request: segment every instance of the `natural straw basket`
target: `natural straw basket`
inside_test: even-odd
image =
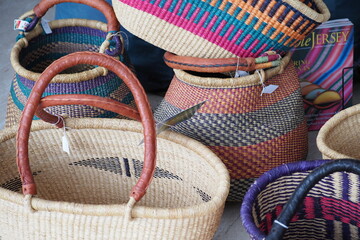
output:
[[[323,158],[332,159],[347,158],[351,158],[360,159],[360,148],[359,144],[360,138],[360,128],[358,127],[360,123],[360,105],[358,104],[343,110],[336,114],[325,123],[320,130],[317,137],[317,144],[318,148],[322,154]]]
[[[283,55],[287,52],[320,24],[330,18],[330,12],[322,0],[226,0],[222,1],[216,0],[209,1],[201,0],[172,0],[164,1],[142,0],[112,0],[113,6],[118,19],[125,28],[135,35],[167,51],[183,56],[214,58],[231,57],[235,56],[244,57],[256,57],[269,50],[274,50]]]
[[[174,69],[175,75],[163,100],[155,111],[155,118],[161,122],[190,107],[202,102],[206,101],[191,118],[175,125],[171,129],[202,142],[218,155],[228,168],[231,179],[231,185],[228,200],[241,201],[246,191],[253,181],[264,172],[281,164],[305,159],[307,154],[307,128],[298,78],[294,67],[289,55],[281,59],[279,66],[252,73],[246,76],[232,78],[220,73],[197,72]],[[278,87],[274,92],[261,94],[265,85],[277,85]],[[217,72],[231,67],[208,67],[198,67],[197,69],[203,71],[210,69]],[[177,57],[176,62],[179,67],[192,69],[194,64],[188,65],[179,65],[183,57]],[[207,60],[205,61],[217,62],[216,66],[224,65],[221,59]],[[166,54],[166,64],[169,59]],[[236,69],[236,63],[232,68]]]
[[[286,239],[297,240],[301,239],[324,240],[356,240],[360,238],[359,226],[360,222],[360,197],[359,186],[360,164],[359,160],[349,159],[325,160],[306,161],[286,164],[273,169],[263,174],[251,187],[247,193],[242,204],[241,213],[242,223],[253,240],[277,240]]]
[[[11,52],[11,64],[16,73],[11,85],[7,108],[6,127],[17,125],[22,111],[31,91],[32,88],[42,72],[50,63],[59,58],[70,53],[79,51],[104,52],[118,58],[129,66],[126,55],[121,42],[121,35],[113,36],[115,32],[119,31],[120,26],[113,11],[111,5],[101,0],[42,0],[39,4],[34,7],[34,10],[24,14],[20,19],[27,19],[32,24],[28,27],[27,32],[20,32],[18,39]],[[87,65],[82,65],[70,69],[56,76],[43,95],[75,93],[89,94],[111,98],[133,106],[134,106],[133,96],[122,80],[112,73],[109,73],[103,68]],[[99,21],[94,21],[82,19],[67,19],[51,21],[49,24],[52,30],[52,34],[45,34],[43,28],[38,24],[32,31],[31,29],[52,6],[62,2],[76,2],[86,4],[97,9],[103,13],[106,17],[108,24],[103,23]],[[100,109],[88,106],[55,106],[48,109],[49,111],[60,115],[65,114],[72,117],[116,117],[117,114]]]
[[[0,131],[0,180],[1,184],[0,193],[0,236],[4,239],[97,239],[211,239],[219,224],[229,187],[229,175],[223,163],[208,149],[198,142],[181,135],[168,131],[158,135],[156,144],[155,125],[146,95],[133,73],[117,60],[104,54],[83,52],[65,56],[51,64],[44,72],[35,85],[23,112],[18,131],[13,127]],[[87,63],[105,67],[120,76],[133,92],[138,111],[114,100],[88,95],[60,95],[41,98],[42,91],[56,74],[71,66]],[[117,113],[130,112],[134,119],[141,119],[142,125],[136,121],[120,119],[100,119],[94,118],[66,119],[67,134],[71,148],[70,156],[62,151],[60,140],[64,130],[39,121],[30,122],[37,108],[41,112],[42,107],[58,104],[88,104],[117,111]],[[138,143],[144,138],[144,146]],[[20,176],[17,169],[16,162],[19,166]],[[22,180],[22,195],[20,179]]]

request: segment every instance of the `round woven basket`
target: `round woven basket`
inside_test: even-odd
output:
[[[8,102],[6,121],[6,127],[17,125],[22,111],[29,96],[32,88],[42,72],[55,60],[70,53],[82,51],[99,52],[117,51],[114,57],[118,58],[123,62],[129,66],[130,64],[126,56],[126,52],[119,46],[115,47],[113,32],[119,30],[120,26],[110,5],[103,1],[85,1],[81,0],[76,2],[90,5],[102,11],[107,18],[108,24],[99,21],[80,19],[68,19],[56,20],[48,23],[53,33],[45,34],[41,24],[37,24],[35,28],[24,33],[20,31],[17,41],[11,51],[11,64],[15,72],[15,76],[11,84]],[[78,93],[95,95],[114,99],[129,105],[134,106],[133,97],[128,89],[121,79],[111,72],[108,73],[104,68],[88,65],[79,65],[65,71],[54,78],[52,82],[46,90],[43,96],[58,94]],[[115,113],[88,106],[52,106],[47,111],[61,115],[65,114],[71,117],[119,117]],[[43,16],[50,7],[63,1],[46,1],[42,0],[33,10],[24,14],[20,19],[29,19],[30,23],[35,22]]]
[[[167,131],[156,137],[154,120],[146,94],[132,72],[114,58],[98,53],[76,53],[61,58],[49,66],[43,73],[35,85],[23,112],[18,129],[14,127],[0,131],[0,214],[0,236],[5,239],[97,239],[211,239],[219,225],[229,187],[229,176],[225,166],[213,152],[200,143],[179,134]],[[123,79],[133,93],[138,110],[116,101],[97,96],[80,94],[49,96],[41,98],[41,94],[53,77],[60,71],[80,63],[100,65],[114,72]],[[114,111],[141,120],[142,124],[136,121],[121,119],[77,118],[62,120],[63,128],[57,129],[51,124],[38,121],[31,122],[34,113],[42,110],[45,105],[76,104],[82,103]],[[64,150],[64,138],[68,139],[69,153]],[[143,138],[145,143],[139,144]]]
[[[322,154],[323,158],[333,159],[346,158],[351,158],[360,159],[360,150],[359,146],[360,136],[360,130],[358,127],[360,123],[360,105],[355,105],[343,110],[336,114],[325,123],[320,130],[317,137],[317,145],[319,150]]]
[[[358,160],[341,159],[336,161],[322,160],[307,161],[285,164],[264,173],[250,188],[245,197],[241,207],[241,216],[243,225],[253,240],[296,240],[302,239],[321,240],[359,240],[360,208],[359,181],[360,165]]]
[[[240,202],[251,183],[264,172],[281,164],[305,159],[307,152],[307,128],[298,78],[290,54],[281,59],[279,66],[271,68],[245,76],[237,77],[231,77],[217,73],[201,73],[174,69],[175,75],[164,98],[155,111],[155,117],[158,122],[163,122],[182,111],[202,102],[205,102],[190,119],[175,124],[171,129],[201,142],[207,146],[219,156],[228,168],[231,179],[231,185],[228,200]],[[263,88],[271,85],[279,87],[273,92],[262,94]]]
[[[182,1],[174,0],[165,1],[139,0],[112,0],[113,6],[118,19],[125,28],[135,35],[165,50],[181,56],[187,56],[213,58],[230,57],[236,56],[243,57],[256,57],[269,50],[274,50],[283,56],[287,52],[320,24],[330,18],[330,12],[322,0],[258,0],[248,1],[244,0],[208,1],[202,0],[194,1],[186,0]]]

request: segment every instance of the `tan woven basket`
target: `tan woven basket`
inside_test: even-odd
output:
[[[319,132],[317,138],[317,145],[320,152],[321,152],[324,159],[332,159],[349,158],[360,159],[360,149],[359,145],[360,137],[360,128],[358,127],[360,123],[360,105],[358,104],[341,111],[328,120],[322,127]]]
[[[107,239],[211,239],[219,224],[229,187],[229,177],[225,166],[208,148],[196,141],[169,131],[162,133],[155,143],[155,127],[148,101],[143,90],[133,74],[114,58],[98,53],[79,53],[65,56],[48,67],[35,85],[23,112],[18,133],[14,127],[0,131],[0,186],[0,236],[4,239]],[[93,64],[105,67],[121,76],[132,91],[139,110],[134,110],[114,100],[88,95],[66,95],[50,96],[40,99],[41,93],[54,75],[68,66],[82,63]],[[117,113],[130,112],[133,118],[141,118],[143,126],[137,121],[118,119],[66,119],[66,127],[71,130],[65,131],[70,143],[70,155],[61,150],[61,140],[64,130],[40,121],[34,121],[31,128],[31,120],[38,105],[37,114],[48,105],[84,103],[117,111]],[[144,146],[138,143],[144,138]],[[155,152],[157,156],[155,165]],[[17,167],[18,162],[20,177]]]

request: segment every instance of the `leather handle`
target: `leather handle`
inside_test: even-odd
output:
[[[150,183],[155,169],[156,153],[156,138],[155,123],[150,105],[144,90],[135,75],[122,63],[114,58],[101,53],[87,52],[77,52],[65,56],[55,61],[47,67],[36,82],[26,103],[20,119],[19,127],[16,139],[17,153],[17,163],[23,187],[23,194],[36,195],[36,187],[29,164],[28,149],[28,144],[31,126],[33,117],[40,103],[42,94],[49,83],[57,74],[70,67],[80,64],[87,64],[96,65],[107,68],[121,78],[131,91],[134,97],[144,130],[144,141],[145,145],[144,160],[144,166],[140,178],[132,190],[130,196],[139,201],[145,193]]]
[[[262,69],[277,66],[280,64],[280,55],[276,54],[270,55],[266,55],[256,58],[211,58],[202,58],[186,56],[179,56],[169,52],[164,53],[164,60],[167,65],[172,68],[191,71],[202,72],[214,73],[229,72],[238,70],[247,71],[252,71],[258,69]]]
[[[92,95],[84,94],[68,94],[64,95],[53,95],[42,98],[40,103],[37,109],[35,114],[42,120],[56,125],[57,127],[62,128],[63,126],[63,122],[59,120],[59,116],[51,114],[45,111],[44,108],[52,106],[63,105],[87,105],[101,108],[110,111],[115,112],[119,114],[130,118],[134,120],[141,121],[140,115],[137,110],[132,108],[127,105],[117,101],[110,99],[102,97]]]
[[[84,4],[92,7],[97,9],[104,14],[107,21],[107,26],[108,32],[111,31],[119,31],[120,27],[120,24],[117,19],[113,9],[111,5],[105,1],[103,0],[41,0],[34,8],[33,10],[36,16],[36,17],[40,18],[45,15],[48,10],[55,5],[62,3],[68,2]]]

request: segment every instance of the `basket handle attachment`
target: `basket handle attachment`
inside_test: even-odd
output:
[[[42,94],[53,77],[57,74],[70,67],[80,64],[89,64],[102,66],[112,71],[121,78],[131,91],[134,97],[137,107],[140,120],[141,119],[144,130],[144,141],[145,145],[144,160],[144,166],[140,177],[136,184],[132,189],[130,196],[130,201],[132,205],[143,197],[151,181],[155,169],[156,153],[156,138],[155,123],[147,97],[143,88],[133,73],[122,63],[114,58],[101,53],[83,52],[77,52],[65,56],[55,61],[44,71],[36,82],[25,106],[20,119],[19,127],[16,139],[17,139],[17,163],[22,183],[23,195],[36,195],[36,185],[33,178],[29,163],[28,150],[28,143],[32,121],[32,119],[40,103]],[[92,101],[93,105],[99,106],[97,101]],[[114,108],[118,108],[122,104],[117,104]],[[123,111],[117,110],[118,114]],[[99,107],[104,106],[101,103]],[[105,104],[109,103],[108,99]]]
[[[253,71],[259,69],[261,69],[278,66],[280,65],[281,56],[273,52],[265,52],[262,56],[255,58],[251,57],[243,58],[238,57],[230,58],[204,58],[185,56],[180,56],[169,52],[165,52],[164,56],[164,60],[166,64],[170,67],[174,69],[178,69],[192,71],[200,72],[217,73],[234,71],[238,70],[247,71]]]
[[[64,105],[87,105],[96,107],[100,107],[108,111],[111,111],[130,118],[134,120],[141,121],[139,112],[135,109],[123,103],[116,101],[112,99],[101,97],[93,95],[83,94],[67,94],[63,95],[52,95],[41,98],[41,101],[35,113],[35,115],[44,121],[53,124],[59,128],[64,127],[64,122],[59,120],[59,116],[50,113],[44,110],[44,108],[53,106]]]
[[[360,175],[360,161],[353,159],[340,159],[328,162],[315,169],[310,173],[307,176],[297,187],[292,195],[285,205],[282,211],[276,221],[278,224],[274,223],[269,234],[265,239],[268,240],[280,240],[286,231],[286,227],[289,223],[291,219],[303,201],[308,192],[322,179],[327,176],[335,172],[339,172],[344,171]]]
[[[103,13],[107,21],[107,28],[108,34],[106,40],[103,44],[105,49],[109,46],[109,42],[112,38],[114,40],[116,45],[115,50],[111,51],[108,49],[105,50],[105,53],[111,56],[116,56],[122,53],[124,48],[122,39],[120,35],[116,34],[120,29],[120,24],[117,19],[114,10],[110,4],[103,0],[42,0],[33,8],[34,18],[30,22],[25,31],[28,32],[34,29],[39,21],[46,13],[50,8],[58,4],[67,2],[78,3],[82,4],[87,5],[96,9]]]

